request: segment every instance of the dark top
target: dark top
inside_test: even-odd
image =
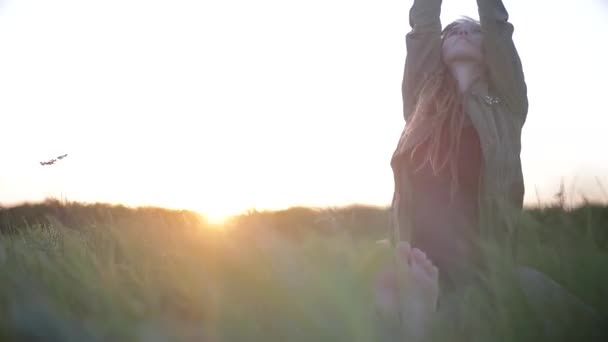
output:
[[[469,121],[463,129],[461,137],[458,161],[458,169],[459,191],[465,192],[468,195],[477,195],[479,188],[479,182],[480,172],[482,165],[482,155],[478,133]],[[412,161],[415,168],[420,167],[421,163],[426,159],[426,165],[418,171],[418,176],[428,180],[438,177],[449,179],[451,182],[451,174],[447,166],[442,169],[438,175],[433,175],[428,161],[429,147],[428,141],[421,145],[413,157]],[[445,155],[448,151],[448,143],[445,139],[441,141],[440,152],[440,160],[443,160]],[[446,193],[449,193],[450,189],[446,189]]]

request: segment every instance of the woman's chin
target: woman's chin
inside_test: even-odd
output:
[[[479,53],[468,51],[455,51],[444,56],[443,60],[445,64],[448,65],[464,63],[479,63],[479,64],[483,63],[483,59]]]

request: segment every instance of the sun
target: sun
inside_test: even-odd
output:
[[[201,214],[206,220],[208,222],[214,225],[223,225],[227,220],[230,215],[222,213],[217,213],[219,212],[213,213],[206,212],[202,211]]]
[[[237,213],[235,210],[231,210],[228,208],[216,206],[217,207],[209,207],[211,206],[203,208],[198,208],[196,211],[210,224],[214,226],[220,227],[227,223],[227,221]]]

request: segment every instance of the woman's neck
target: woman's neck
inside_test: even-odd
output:
[[[466,61],[461,62],[455,62],[451,63],[449,67],[452,74],[458,83],[460,92],[463,93],[467,91],[473,84],[476,81],[482,76],[483,70],[482,66],[478,63]]]

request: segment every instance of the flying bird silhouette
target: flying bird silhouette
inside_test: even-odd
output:
[[[39,162],[41,166],[53,165],[58,161],[56,160],[61,160],[68,156],[68,154],[64,154],[55,158],[45,161]]]

